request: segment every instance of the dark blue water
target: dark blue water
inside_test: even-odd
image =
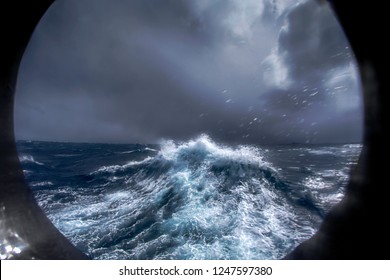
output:
[[[33,190],[39,204],[62,233],[66,236],[81,250],[93,258],[100,259],[274,259],[281,258],[299,243],[313,235],[329,208],[341,200],[351,165],[355,164],[362,145],[333,145],[329,146],[293,145],[260,147],[246,146],[230,147],[218,144],[205,135],[183,144],[167,141],[159,145],[125,145],[34,142],[18,141],[18,148],[26,179]]]

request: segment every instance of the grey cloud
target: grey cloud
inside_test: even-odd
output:
[[[280,33],[277,46],[263,64],[265,68],[265,79],[269,79],[268,83],[269,91],[261,96],[275,114],[270,119],[279,129],[288,131],[284,135],[294,135],[293,130],[298,130],[310,141],[326,142],[343,141],[357,141],[361,138],[362,114],[359,81],[355,63],[347,41],[338,23],[329,7],[325,5],[319,5],[314,1],[306,1],[297,5],[290,10],[285,19],[285,23]],[[291,122],[289,129],[282,125]],[[288,117],[288,121],[282,121]],[[349,129],[343,129],[346,125]]]
[[[146,0],[118,1],[68,1],[57,1],[45,17],[34,35],[23,61],[19,77],[16,100],[15,117],[17,138],[64,141],[110,142],[156,142],[159,138],[187,139],[206,132],[219,141],[234,143],[246,143],[304,141],[306,135],[301,133],[299,124],[302,118],[315,118],[313,104],[319,104],[316,108],[327,115],[330,111],[321,107],[319,95],[311,97],[314,103],[302,111],[305,97],[299,93],[302,82],[311,80],[310,94],[321,75],[320,69],[306,74],[291,67],[295,62],[314,68],[315,63],[306,61],[298,51],[299,47],[292,36],[301,25],[293,11],[288,14],[287,21],[290,27],[288,32],[280,33],[278,53],[288,70],[289,77],[294,81],[289,88],[277,89],[265,84],[262,78],[262,62],[278,40],[278,31],[282,23],[278,16],[284,17],[283,11],[291,1],[270,1],[260,2],[252,0],[244,1],[174,1]],[[301,8],[294,12],[313,21],[316,17]],[[327,33],[318,26],[316,32],[322,36]],[[341,81],[333,80],[333,87],[340,86]],[[323,46],[310,44],[312,51]],[[343,66],[345,62],[339,61],[337,65]],[[315,14],[321,13],[313,7]],[[327,58],[317,58],[327,62]],[[334,53],[327,50],[326,55]],[[292,118],[282,117],[286,114]]]
[[[279,47],[283,53],[282,55],[285,63],[289,65],[289,74],[292,79],[299,80],[308,80],[316,75],[321,76],[324,72],[328,70],[350,62],[351,54],[348,50],[347,41],[335,17],[332,13],[331,9],[327,6],[318,5],[315,1],[307,1],[304,3],[300,4],[288,14],[286,19],[287,23],[285,27],[281,32],[279,38]]]

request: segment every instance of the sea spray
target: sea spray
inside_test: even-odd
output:
[[[361,146],[336,145],[332,146],[272,146],[265,149],[255,146],[238,146],[232,147],[216,143],[205,134],[187,142],[164,141],[159,145],[124,145],[30,142],[19,142],[18,147],[26,177],[39,203],[56,226],[78,247],[93,258],[102,259],[273,259],[280,258],[302,241],[313,235],[327,210],[341,199],[350,166],[357,158]],[[31,159],[39,158],[38,165]]]

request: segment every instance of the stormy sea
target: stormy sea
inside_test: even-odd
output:
[[[39,204],[56,227],[83,252],[95,259],[280,259],[301,242],[314,234],[328,210],[342,198],[351,168],[357,161],[361,148],[360,144],[315,145],[303,144],[256,146],[229,146],[218,143],[205,134],[196,139],[186,142],[165,141],[158,145],[124,144],[102,144],[17,141],[19,155],[25,176]]]

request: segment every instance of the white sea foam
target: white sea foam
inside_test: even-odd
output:
[[[91,175],[101,173],[114,173],[118,171],[123,171],[130,167],[141,165],[148,162],[152,159],[152,157],[148,157],[141,161],[131,161],[123,165],[117,165],[105,166],[101,167],[95,171],[91,173]]]
[[[310,237],[314,232],[314,228],[310,221],[302,221],[295,208],[282,190],[278,189],[279,180],[277,171],[264,159],[262,150],[256,147],[248,146],[230,147],[215,143],[210,137],[203,135],[196,139],[182,143],[171,141],[162,141],[160,151],[153,157],[148,157],[140,161],[132,161],[122,165],[103,166],[92,173],[107,182],[93,187],[93,191],[86,188],[64,188],[62,193],[77,199],[77,204],[72,200],[66,204],[59,203],[51,208],[50,217],[63,233],[77,245],[83,247],[96,258],[107,259],[125,258],[130,259],[271,259],[280,258],[301,241]],[[111,185],[121,181],[122,186],[111,189]],[[60,194],[48,191],[52,197]],[[48,201],[40,202],[47,205]]]
[[[30,162],[34,163],[38,165],[44,165],[44,164],[35,160],[34,160],[33,156],[29,155],[21,155],[20,157],[19,155],[19,160],[22,162]]]
[[[335,153],[335,151],[324,149],[309,149],[309,151],[307,151],[311,154],[318,155],[334,155]]]
[[[118,153],[122,154],[130,154],[135,152],[139,152],[142,150],[138,149],[137,150],[133,150],[121,152]]]
[[[54,184],[50,181],[45,181],[41,182],[37,182],[29,184],[33,187],[37,187],[48,186],[53,186]]]
[[[234,161],[238,163],[242,163],[260,165],[264,164],[263,157],[260,149],[252,146],[239,146],[235,149],[224,145],[219,145],[212,141],[210,137],[204,134],[196,139],[183,143],[176,143],[170,140],[162,142],[159,155],[168,160],[178,160],[182,156],[188,153],[198,153],[199,155],[203,155],[207,158],[222,159]]]

